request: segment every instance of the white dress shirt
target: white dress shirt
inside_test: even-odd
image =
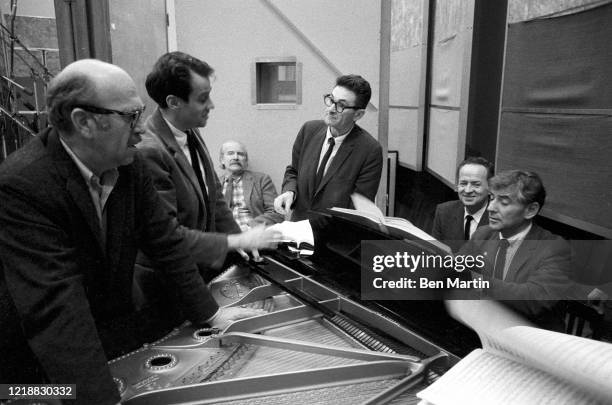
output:
[[[530,223],[525,229],[518,233],[508,238],[507,239],[509,244],[507,250],[506,255],[506,259],[503,271],[503,276],[502,280],[504,280],[506,276],[511,263],[515,254],[532,227],[532,223]],[[504,239],[500,232],[499,239]]]
[[[469,214],[466,208],[464,206],[464,212],[463,223],[465,228],[465,223],[467,215],[471,215],[472,219],[470,223],[470,231],[469,238],[471,239],[472,236],[476,230],[480,221],[486,210],[489,204],[485,204],[483,207],[473,214]]]
[[[187,159],[190,164],[192,165],[191,156],[187,142],[187,136],[186,132],[180,130],[173,126],[170,121],[165,118],[162,112],[162,117],[163,117],[174,136],[181,150]],[[206,172],[201,161],[202,157],[200,157],[199,165],[201,170],[207,193],[209,188],[206,182]]]
[[[317,172],[325,154],[329,147],[329,139],[333,137],[335,142],[332,152],[326,165],[323,174],[325,174],[331,163],[333,159],[337,153],[342,143],[346,138],[353,128],[349,129],[345,134],[335,137],[332,136],[330,128],[328,126],[326,135],[320,155],[317,167]]]

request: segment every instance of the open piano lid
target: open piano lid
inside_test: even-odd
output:
[[[210,283],[211,292],[221,306],[243,306],[266,309],[267,314],[237,321],[224,330],[199,329],[189,324],[182,325],[160,340],[113,360],[109,364],[124,403],[129,405],[181,403],[200,404],[287,404],[296,403],[345,404],[418,403],[416,393],[425,388],[478,344],[478,340],[456,344],[461,338],[457,328],[464,328],[446,314],[440,302],[360,301],[358,254],[361,239],[385,240],[385,233],[341,216],[323,213],[313,220],[315,239],[315,256],[300,257],[287,251],[275,251],[265,255],[265,262],[231,267]],[[437,338],[436,343],[428,333]]]

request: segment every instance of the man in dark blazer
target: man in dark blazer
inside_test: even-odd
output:
[[[435,212],[432,236],[436,239],[441,241],[449,246],[453,252],[457,252],[464,243],[471,238],[477,228],[488,224],[488,218],[487,205],[489,197],[488,179],[492,177],[494,172],[493,164],[481,157],[469,157],[459,164],[456,175],[457,181],[457,193],[460,200],[449,201],[438,205]]]
[[[142,136],[142,141],[137,145],[153,178],[154,185],[162,199],[166,211],[175,216],[180,224],[188,228],[207,232],[212,239],[216,232],[236,234],[241,231],[226,203],[210,155],[198,129],[206,125],[210,112],[214,107],[210,94],[212,90],[210,78],[214,71],[207,63],[182,52],[172,52],[160,56],[147,77],[145,85],[149,95],[159,106],[145,122],[146,131]],[[144,252],[140,252],[137,259],[134,296],[136,307],[156,306],[161,316],[165,315],[169,322],[177,322],[177,297],[169,296],[164,278]],[[201,262],[196,265],[201,275],[208,281],[216,275],[222,263],[218,263],[214,266]]]
[[[382,169],[382,147],[368,132],[359,127],[356,123],[364,115],[371,96],[371,89],[369,83],[359,75],[346,75],[338,78],[332,93],[324,96],[325,109],[323,120],[306,122],[299,132],[293,146],[291,164],[286,168],[281,193],[274,201],[276,211],[283,215],[288,215],[293,208],[291,220],[300,220],[308,218],[308,211],[336,207],[352,208],[351,193],[359,193],[373,201],[378,188]]]
[[[559,301],[565,298],[570,286],[570,247],[566,241],[534,224],[533,220],[545,202],[545,190],[537,173],[515,170],[500,173],[489,180],[491,200],[488,206],[489,218],[489,225],[479,228],[470,241],[460,250],[459,255],[483,255],[485,264],[482,270],[482,277],[490,282],[490,288],[482,290],[485,296],[499,300],[526,317],[540,327],[560,331],[564,330],[563,312]]]
[[[220,150],[220,166],[224,171],[220,178],[226,202],[232,211],[234,218],[242,230],[258,224],[270,225],[282,222],[284,218],[274,210],[274,200],[277,196],[277,191],[269,175],[248,170],[248,153],[246,148],[242,143],[230,140],[223,143]]]
[[[194,267],[194,260],[212,265],[223,260],[229,249],[267,247],[278,236],[269,233],[260,239],[248,239],[242,235],[208,235],[182,227],[166,212],[135,146],[144,130],[139,120],[144,108],[131,77],[119,67],[96,60],[80,60],[69,65],[57,75],[48,88],[47,105],[51,127],[7,158],[0,167],[0,329],[0,356],[3,360],[0,379],[4,383],[37,383],[76,384],[76,404],[116,404],[120,397],[107,365],[109,359],[140,346],[138,326],[148,320],[132,310],[131,301],[133,267],[138,248],[144,251],[166,275],[170,287],[179,290],[185,315],[195,324],[227,325],[228,320],[256,314],[252,311],[219,309]]]

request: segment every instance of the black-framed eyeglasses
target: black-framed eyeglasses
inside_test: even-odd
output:
[[[105,115],[116,114],[120,116],[129,118],[130,128],[133,129],[136,125],[140,119],[146,107],[147,106],[143,106],[135,110],[129,111],[122,111],[110,109],[88,105],[84,105],[80,104],[82,105],[77,105],[73,108],[80,108],[86,111],[96,114],[101,114]]]
[[[345,105],[347,104],[344,101],[340,100],[339,101],[335,101],[332,94],[326,94],[323,96],[324,104],[329,107],[335,105],[335,109],[338,113],[342,113],[345,109],[352,109],[357,110],[362,108],[363,107]]]

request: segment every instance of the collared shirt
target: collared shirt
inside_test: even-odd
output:
[[[328,160],[324,170],[324,174],[325,174],[331,163],[333,159],[337,153],[342,143],[354,127],[353,125],[347,132],[342,135],[335,137],[334,138],[335,143],[331,154],[329,160]],[[328,140],[333,137],[331,133],[330,126],[327,129],[326,135],[320,155],[319,160],[317,167],[317,172],[323,158],[329,147]]]
[[[105,245],[106,241],[107,221],[106,214],[106,203],[111,193],[115,186],[119,176],[119,171],[115,168],[103,173],[101,179],[92,172],[74,153],[60,136],[60,141],[63,147],[74,162],[78,168],[86,183],[99,220],[102,236],[102,240]],[[221,308],[219,308],[216,313],[204,322],[210,322],[219,315]]]
[[[107,200],[115,186],[119,176],[119,172],[116,168],[104,172],[100,178],[93,173],[76,155],[60,136],[60,141],[63,147],[74,162],[78,168],[87,185],[94,207],[95,207],[103,237],[105,243],[106,236],[107,222],[105,209]]]
[[[487,203],[477,211],[473,214],[469,214],[466,208],[464,206],[464,211],[463,224],[465,224],[465,222],[467,215],[471,215],[472,219],[470,223],[470,239],[474,233],[475,232],[482,217],[488,206],[488,203]]]
[[[509,268],[514,256],[525,238],[533,226],[531,222],[525,229],[518,233],[508,238],[507,238],[509,245],[506,254],[506,258],[505,265],[503,271],[503,279],[505,279]],[[500,232],[499,239],[504,239]]]
[[[229,197],[232,199],[232,209],[233,217],[240,227],[242,231],[249,229],[249,222],[253,219],[250,211],[246,204],[242,179],[242,176],[235,178],[228,176],[224,182],[222,191],[225,197],[229,181],[233,181],[233,195]]]
[[[173,134],[181,150],[190,164],[192,165],[191,156],[187,142],[187,136],[186,132],[182,131],[177,128],[166,118],[162,111],[162,116],[165,121]],[[208,192],[209,187],[206,183],[206,172],[201,161],[202,157],[200,157],[199,165],[201,170],[205,186]]]

